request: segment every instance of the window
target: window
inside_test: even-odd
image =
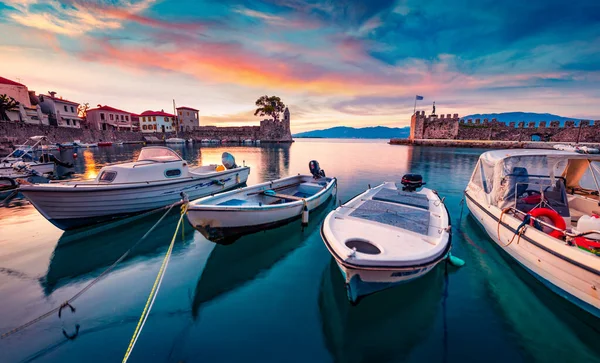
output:
[[[100,113],[100,118],[103,122],[105,119],[105,114],[104,113]]]
[[[121,117],[121,121],[124,121],[124,115],[119,116]]]
[[[68,112],[68,109],[66,105],[64,105],[64,111],[67,112]]]
[[[152,121],[156,121],[156,116],[152,116]]]
[[[73,106],[69,107],[71,108],[71,112],[73,112],[74,114],[75,110]]]
[[[64,120],[66,121],[66,125],[68,125],[69,127],[70,123],[70,120],[68,119]]]
[[[181,175],[181,170],[179,169],[170,169],[165,171],[165,176],[168,177],[177,177]]]
[[[73,120],[73,126],[76,126],[76,120]]]
[[[189,116],[189,112],[187,112],[187,116]]]
[[[182,115],[182,111],[179,111],[179,115]]]
[[[114,115],[112,114],[110,114],[109,117],[111,121],[114,120]]]
[[[154,131],[155,130],[157,129],[157,125],[155,123],[153,126]]]
[[[99,181],[106,182],[112,182],[115,178],[117,174],[115,171],[103,171],[99,178]]]
[[[147,126],[145,125],[143,125],[143,130],[147,130]]]
[[[128,121],[129,121],[129,116],[127,115],[125,115],[125,120]]]

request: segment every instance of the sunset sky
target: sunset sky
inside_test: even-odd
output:
[[[222,0],[155,1],[151,0],[103,0],[79,1],[6,0],[0,3],[0,76],[19,81],[39,93],[53,91],[70,100],[107,105],[137,113],[150,109],[171,110],[173,97],[178,105],[199,108],[202,125],[258,125],[259,118],[252,115],[255,100],[262,95],[279,95],[292,112],[292,133],[341,125],[358,127],[378,125],[407,126],[416,94],[424,96],[419,108],[429,110],[435,100],[438,113],[479,113],[513,111],[547,112],[572,117],[600,119],[600,0],[487,1],[465,0],[441,1],[336,0],[321,2],[297,0],[266,1]]]

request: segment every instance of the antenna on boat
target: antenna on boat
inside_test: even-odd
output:
[[[173,100],[173,113],[174,111],[173,123],[175,127],[175,136],[177,139],[178,135],[178,121],[176,125],[177,114],[176,111],[176,106],[174,98]]]

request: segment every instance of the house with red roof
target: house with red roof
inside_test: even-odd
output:
[[[90,128],[98,130],[126,130],[131,131],[135,130],[133,123],[133,116],[135,115],[130,112],[118,109],[105,105],[97,105],[99,107],[87,110],[86,120]]]
[[[198,114],[199,110],[189,107],[177,107],[177,116],[176,125],[179,131],[191,131],[195,128],[200,126]]]
[[[48,117],[42,113],[36,96],[34,91],[29,91],[26,85],[14,81],[0,76],[0,95],[6,95],[14,99],[19,104],[16,108],[7,112],[8,118],[12,121],[48,125]]]
[[[39,94],[38,97],[42,112],[47,115],[50,125],[53,125],[61,127],[76,128],[81,128],[83,119],[78,115],[79,111],[78,112],[79,103],[65,99],[56,96],[56,92],[50,92],[47,94]]]
[[[164,112],[164,110],[158,111],[153,111],[150,110],[142,112],[139,116],[140,125],[140,129],[142,133],[167,132],[172,132],[176,130],[174,125],[175,115]]]

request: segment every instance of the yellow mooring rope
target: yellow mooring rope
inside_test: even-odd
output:
[[[187,210],[188,204],[184,203],[181,208],[181,214],[171,242],[162,263],[156,278],[141,315],[122,362],[126,363],[129,358],[138,339],[145,323],[149,315],[159,290],[167,268],[177,236],[179,229],[182,224],[183,219]]]

